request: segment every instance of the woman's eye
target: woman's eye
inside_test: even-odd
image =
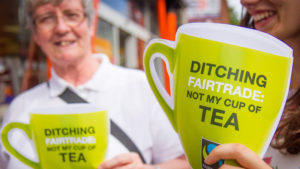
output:
[[[68,20],[76,20],[81,17],[80,16],[78,13],[77,13],[68,13],[65,15]]]
[[[44,23],[51,22],[55,20],[54,18],[56,17],[50,15],[48,16],[44,16],[39,18],[38,21],[40,23]]]

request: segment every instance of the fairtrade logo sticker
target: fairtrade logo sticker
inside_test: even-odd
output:
[[[207,165],[204,161],[210,152],[218,145],[220,144],[211,141],[204,138],[202,138],[201,141],[201,160],[202,168],[205,169],[218,169],[223,163],[224,165],[224,160],[220,160],[220,161],[212,165]]]

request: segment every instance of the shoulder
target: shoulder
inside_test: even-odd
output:
[[[40,104],[39,102],[44,98],[48,96],[46,91],[48,90],[47,84],[46,83],[42,83],[20,94],[13,100],[9,106],[7,111],[4,117],[3,122],[5,123],[13,120],[14,121],[22,121],[27,119],[22,119],[24,114],[23,112],[26,112],[31,106],[35,105]]]
[[[300,166],[300,162],[299,157],[300,159],[300,154],[293,155],[289,154],[283,153],[281,151],[277,149],[275,149],[270,146],[267,150],[264,156],[264,160],[267,161],[265,162],[274,168],[299,168]]]
[[[32,101],[39,98],[36,97],[41,97],[45,96],[46,93],[44,92],[48,91],[47,83],[45,82],[40,84],[39,84],[21,93],[13,100],[12,105],[15,102],[19,102],[28,100]]]

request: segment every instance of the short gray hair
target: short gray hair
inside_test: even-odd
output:
[[[34,20],[33,16],[35,8],[42,5],[50,3],[54,4],[56,6],[62,3],[64,1],[62,0],[25,0],[24,8],[26,20],[27,27],[32,30],[35,30],[34,24]],[[90,26],[93,21],[94,13],[94,8],[93,1],[95,0],[81,0],[86,15]]]

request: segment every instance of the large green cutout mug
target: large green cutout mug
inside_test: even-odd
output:
[[[1,140],[3,145],[9,153],[27,165],[35,169],[86,169],[96,169],[105,158],[108,144],[109,124],[107,112],[96,106],[88,104],[66,104],[65,106],[34,109],[30,115],[30,123],[26,124],[17,122],[8,123],[3,129],[1,135]],[[24,131],[28,137],[34,144],[39,161],[37,162],[31,160],[27,157],[21,154],[13,147],[8,138],[9,132],[14,132],[13,128]]]
[[[209,167],[203,162],[209,152],[218,144],[231,143],[240,143],[245,145],[261,156],[265,153],[280,119],[287,96],[290,80],[293,57],[292,56],[292,49],[279,40],[265,33],[246,28],[230,25],[211,23],[193,23],[184,25],[178,29],[175,42],[161,39],[153,39],[146,47],[144,53],[144,67],[150,85],[156,97],[172,124],[174,129],[178,132],[189,162],[194,169],[207,168],[217,168],[224,163],[234,163],[230,161],[222,161]],[[155,59],[162,59],[166,63],[170,80],[171,96],[167,93],[158,76],[155,66]]]

